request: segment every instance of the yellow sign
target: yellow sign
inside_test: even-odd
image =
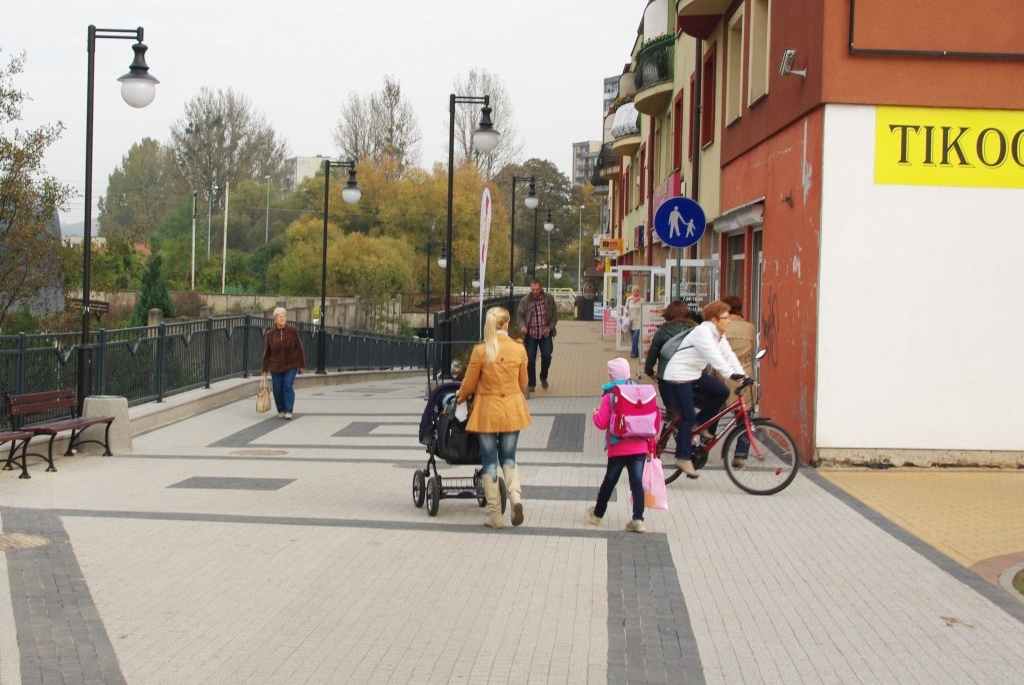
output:
[[[619,238],[601,238],[599,243],[598,250],[600,256],[616,258],[624,251],[624,241]]]
[[[977,187],[1024,188],[1024,111],[878,106],[876,110],[874,181],[878,184]]]

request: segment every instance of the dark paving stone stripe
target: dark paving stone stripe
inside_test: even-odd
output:
[[[955,578],[987,599],[1017,620],[1024,624],[1024,604],[1007,594],[1001,589],[902,528],[829,481],[810,468],[801,468],[800,472],[822,488],[873,523],[882,530],[906,545],[949,575]]]
[[[624,533],[609,537],[607,547],[608,573],[608,683],[654,684],[704,683],[703,668],[687,609],[666,537],[662,535]]]
[[[528,483],[522,483],[522,496],[524,501],[530,499],[553,501],[568,501],[595,502],[600,483],[592,487],[567,487],[532,485]],[[610,501],[617,501],[618,487],[613,491]],[[581,511],[580,516],[584,516]]]
[[[407,422],[379,421],[381,414],[346,414],[342,416],[321,413],[317,414],[308,414],[304,416],[332,416],[341,422],[357,416],[378,418],[378,422],[368,421],[351,421],[334,433],[333,437],[355,437],[385,439],[406,438],[415,440],[418,435],[419,423]],[[557,413],[553,414],[534,414],[534,416],[553,416],[553,424],[548,436],[547,446],[541,451],[558,451],[577,452],[583,444],[585,423],[585,417],[580,414]],[[209,444],[208,447],[229,447],[233,448],[252,447],[252,443],[278,430],[302,420],[303,414],[297,414],[294,420],[286,422],[273,415],[258,423]],[[354,446],[347,449],[395,449],[394,444],[373,446]],[[262,448],[294,448],[294,445],[258,445]],[[311,448],[343,448],[337,445],[307,445]],[[387,414],[388,419],[411,415]],[[392,429],[394,433],[372,431]]]
[[[296,479],[245,478],[221,477],[193,477],[168,486],[168,488],[211,489],[242,490],[269,491],[277,491],[294,482]]]
[[[5,532],[40,535],[50,538],[51,543],[45,547],[7,552],[7,562],[23,684],[82,683],[120,684],[125,682],[105,628],[93,602],[67,534],[57,514],[43,510],[16,509],[0,508]]]
[[[426,467],[427,457],[412,459],[378,459],[351,457],[306,457],[296,453],[294,445],[279,445],[277,446],[260,446],[266,449],[275,448],[289,450],[289,454],[274,456],[242,455],[171,455],[139,454],[115,455],[104,459],[148,459],[210,461],[234,461],[324,463],[363,464],[390,464],[399,468],[414,467]],[[520,459],[520,463],[535,467],[606,469],[606,463],[589,463],[533,461],[524,462]],[[471,467],[450,466],[441,460],[437,460],[438,469],[465,468]],[[545,450],[525,450],[519,449],[516,454],[529,453],[542,454]],[[319,449],[335,449],[335,446],[320,446]],[[352,447],[345,451],[358,451],[363,448]],[[375,448],[366,448],[377,452]]]

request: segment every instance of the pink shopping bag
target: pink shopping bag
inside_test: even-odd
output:
[[[648,457],[645,463],[642,480],[644,492],[644,498],[645,508],[650,509],[668,510],[667,488],[665,482],[662,463],[660,458]]]

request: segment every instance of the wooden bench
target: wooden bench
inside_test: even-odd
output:
[[[8,457],[2,470],[11,470],[13,466],[18,464],[19,458],[22,473],[18,478],[30,478],[26,465],[26,455],[28,443],[35,434],[27,431],[20,431],[12,430],[10,431],[0,431],[0,445],[10,442],[10,448]],[[21,452],[20,457],[16,456],[19,441],[21,441]]]
[[[56,436],[65,431],[72,431],[64,456],[72,456],[77,445],[88,443],[94,443],[104,446],[104,456],[112,456],[109,446],[110,427],[115,417],[110,416],[82,417],[77,416],[78,403],[75,389],[66,389],[17,395],[11,394],[6,395],[6,404],[14,430],[30,432],[33,436],[46,435],[50,436],[47,454],[30,453],[26,456],[36,456],[46,459],[48,465],[47,472],[56,471],[53,461],[52,447]],[[83,429],[98,424],[107,424],[103,441],[92,439],[80,439]],[[44,414],[48,417],[40,420],[32,420],[37,414]]]

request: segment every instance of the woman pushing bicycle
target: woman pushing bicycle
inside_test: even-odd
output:
[[[723,301],[717,300],[706,304],[702,310],[703,322],[688,334],[679,348],[666,365],[660,386],[667,409],[676,411],[680,417],[677,426],[675,464],[688,478],[695,479],[700,477],[693,463],[693,447],[700,447],[699,436],[690,437],[695,422],[702,424],[715,416],[728,398],[730,392],[723,383],[704,372],[708,364],[725,377],[735,380],[746,380],[746,375],[737,357],[731,348],[725,334],[730,323],[730,306]],[[704,395],[704,402],[699,415],[695,415],[694,390]],[[713,435],[717,425],[711,424],[708,429]]]

